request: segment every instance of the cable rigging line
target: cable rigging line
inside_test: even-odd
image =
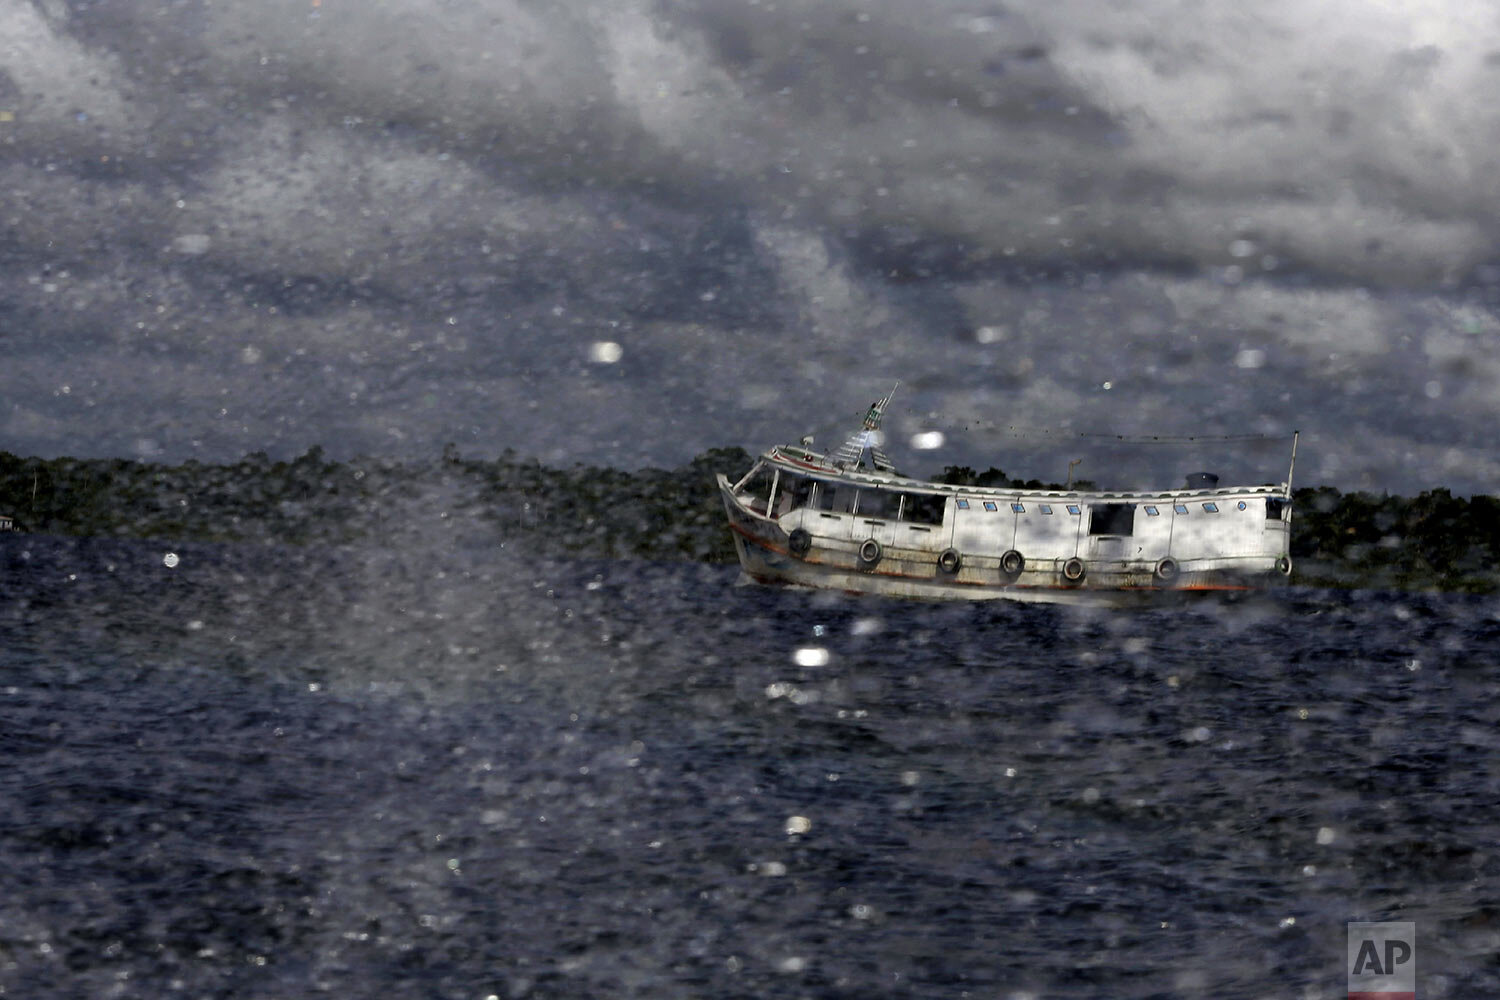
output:
[[[1070,431],[1059,431],[1043,428],[1024,428],[1011,425],[1002,428],[998,425],[967,424],[965,430],[978,430],[1003,431],[1014,437],[1046,437],[1109,440],[1134,443],[1166,443],[1232,441],[1282,441],[1290,435],[1257,434],[1195,435],[1133,435]]]

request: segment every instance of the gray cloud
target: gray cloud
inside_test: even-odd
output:
[[[943,428],[950,451],[906,460],[995,462],[1022,474],[1058,477],[1055,440],[1010,436],[1011,425],[1164,434],[1307,430],[1306,476],[1374,488],[1500,489],[1483,431],[1497,417],[1496,109],[1483,99],[1499,70],[1485,47],[1497,15],[1465,4],[1405,9],[1211,5],[1185,18],[1175,5],[1004,7],[798,0],[577,3],[279,0],[253,4],[47,1],[0,9],[0,346],[0,447],[23,452],[229,458],[249,450],[430,454],[450,440],[479,455],[509,447],[560,462],[675,463],[712,444],[758,445],[836,423],[899,376],[897,437]],[[1128,456],[1089,444],[1094,475],[1122,461],[1155,476],[1231,455]]]

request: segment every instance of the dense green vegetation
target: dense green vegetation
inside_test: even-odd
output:
[[[1394,589],[1433,589],[1493,593],[1500,587],[1500,500],[1489,496],[1458,497],[1441,487],[1409,497],[1361,492],[1345,494],[1326,486],[1294,490],[1292,554],[1298,568],[1293,578],[1302,583]]]
[[[363,538],[391,537],[420,531],[423,523],[451,522],[470,534],[488,527],[501,537],[525,540],[543,552],[729,562],[735,558],[713,477],[716,471],[739,472],[751,465],[752,457],[740,448],[710,450],[679,469],[626,472],[605,468],[554,469],[508,455],[494,461],[464,460],[452,448],[432,462],[403,464],[370,459],[333,463],[317,447],[292,461],[272,461],[259,453],[231,465],[186,464],[170,466],[135,461],[21,458],[0,451],[0,512],[13,516],[19,530],[54,534],[294,544],[339,544]]]
[[[335,544],[402,535],[428,524],[445,523],[480,529],[556,554],[731,562],[735,558],[712,476],[720,470],[733,475],[747,469],[753,458],[741,448],[717,448],[674,470],[555,469],[508,454],[494,461],[464,460],[452,449],[431,462],[400,464],[379,460],[330,461],[316,448],[288,463],[253,454],[230,466],[189,463],[172,466],[133,461],[23,458],[0,452],[0,512],[12,515],[21,530],[56,534],[296,544]],[[1294,582],[1317,585],[1492,592],[1500,589],[1500,500],[1489,496],[1459,497],[1441,488],[1406,497],[1360,492],[1346,494],[1327,486],[1296,490],[1293,529]],[[1007,479],[1001,471],[949,467],[935,479],[948,482],[1038,488],[1057,485]]]

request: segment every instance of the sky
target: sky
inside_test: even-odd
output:
[[[1404,492],[1500,493],[1500,316],[1500,8],[1461,2],[962,2],[913,0],[0,0],[0,449],[23,455],[229,461],[251,452],[427,459],[451,443],[467,458],[513,452],[557,465],[676,466],[711,446],[758,449],[810,433],[831,446],[897,380],[886,448],[904,471],[926,474],[955,463],[1056,480],[1076,457],[1079,476],[1128,488],[1202,467],[1255,482],[1285,479],[1293,429],[1301,429],[1295,484]],[[1119,442],[1108,435],[1198,437],[1166,446]],[[1204,440],[1267,434],[1269,443]]]

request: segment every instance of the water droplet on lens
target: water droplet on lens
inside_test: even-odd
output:
[[[592,344],[589,352],[590,360],[595,363],[602,364],[612,364],[620,361],[623,355],[623,349],[620,344],[610,341],[600,341]]]
[[[803,647],[797,649],[794,653],[793,659],[799,666],[810,667],[825,666],[829,661],[829,652],[823,647]]]

